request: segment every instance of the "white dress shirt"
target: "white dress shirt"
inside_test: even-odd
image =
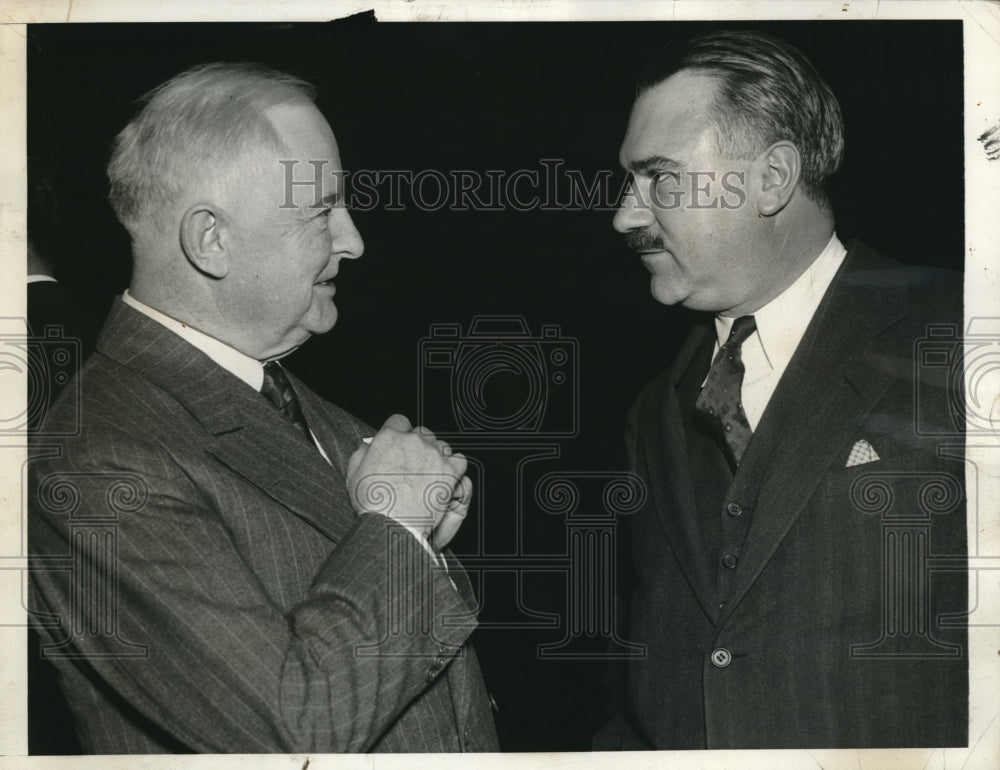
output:
[[[260,393],[264,379],[263,363],[208,335],[143,303],[132,297],[127,290],[123,294],[122,299],[126,304],[172,331],[202,352],[222,368],[228,371]],[[433,551],[428,540],[415,529],[403,522],[398,522],[419,539],[424,548],[436,561],[447,569],[446,562]],[[332,465],[331,461],[314,433],[310,430],[310,435],[314,444],[324,459]]]
[[[157,310],[134,298],[127,290],[123,293],[122,300],[137,311],[156,321],[179,336],[202,352],[220,366],[259,392],[264,384],[263,363],[246,355],[231,346]]]
[[[770,399],[799,344],[818,306],[846,255],[846,250],[834,233],[824,249],[804,272],[781,294],[753,314],[757,329],[742,345],[742,355],[745,371],[741,394],[742,405],[751,429],[755,430]],[[715,323],[717,338],[714,352],[727,340],[735,318],[716,316]]]

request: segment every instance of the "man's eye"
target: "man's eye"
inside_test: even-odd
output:
[[[650,177],[653,184],[659,184],[667,182],[676,184],[679,180],[679,176],[676,172],[670,171],[659,171],[651,173]]]

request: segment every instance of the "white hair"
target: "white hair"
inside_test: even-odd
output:
[[[315,87],[296,77],[257,64],[237,63],[213,63],[196,66],[165,82],[141,98],[142,109],[116,137],[107,171],[110,184],[109,200],[119,220],[135,240],[138,234],[166,224],[160,218],[193,183],[216,180],[261,148],[283,151],[283,142],[263,112],[277,104],[314,103]]]

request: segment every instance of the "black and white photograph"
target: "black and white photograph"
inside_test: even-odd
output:
[[[466,751],[489,763],[696,767],[995,767],[1000,758],[1000,537],[1000,223],[1000,16],[994,3],[861,4],[815,2],[735,10],[679,3],[685,14],[601,3],[570,9],[383,2],[215,9],[188,21],[157,10],[74,16],[14,14],[1,40],[7,62],[4,99],[3,414],[4,686],[21,695],[3,711],[1,751],[17,767],[91,754],[126,768],[132,755],[162,755],[155,767],[189,766],[181,755],[234,755],[253,766],[339,767],[331,754],[419,754],[439,765]]]

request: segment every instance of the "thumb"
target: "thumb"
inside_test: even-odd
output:
[[[366,445],[362,445],[348,458],[346,477],[349,479],[353,477],[356,473],[367,453],[368,448]]]
[[[389,428],[401,432],[409,432],[413,427],[409,420],[403,415],[396,413],[387,418],[383,424],[382,429]]]

